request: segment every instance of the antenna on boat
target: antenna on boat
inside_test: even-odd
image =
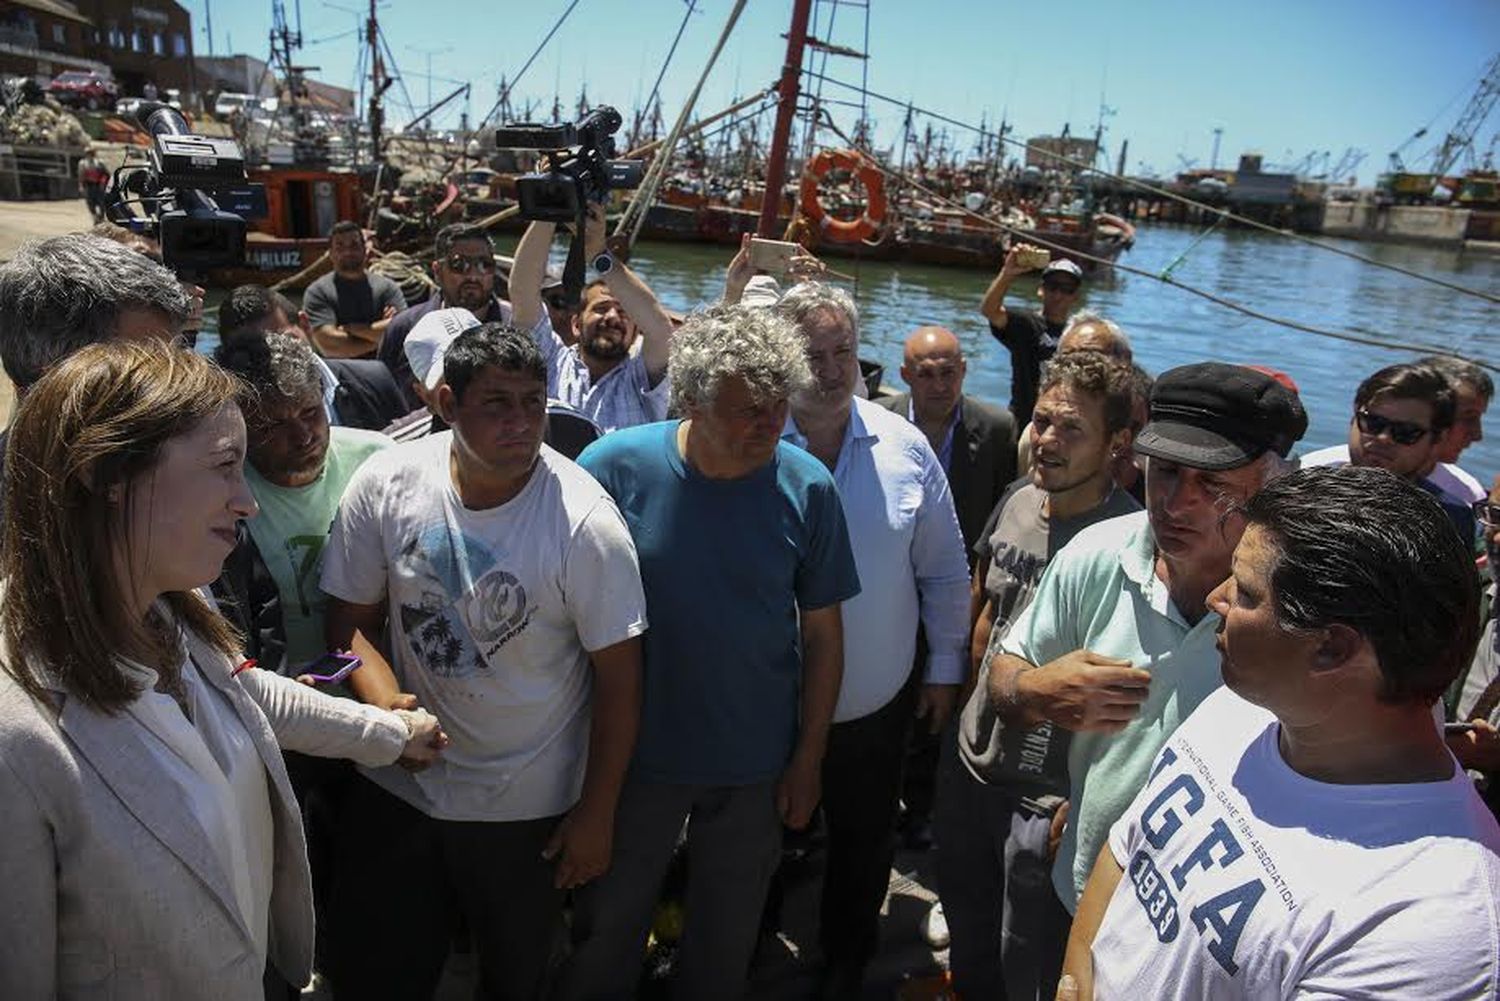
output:
[[[368,118],[373,162],[380,163],[384,161],[382,135],[384,118],[383,95],[394,82],[394,77],[386,76],[380,51],[379,28],[376,10],[377,0],[370,0],[365,33],[371,69],[371,90],[368,108]]]

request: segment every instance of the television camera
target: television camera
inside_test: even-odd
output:
[[[266,198],[263,186],[247,182],[243,155],[235,141],[193,134],[180,111],[158,102],[142,102],[135,117],[152,139],[145,164],[127,162],[116,171],[106,198],[106,215],[112,221],[158,240],[164,264],[183,278],[214,268],[242,264],[245,258],[246,220],[266,215]]]
[[[615,108],[601,105],[576,123],[549,124],[517,123],[496,127],[492,142],[498,149],[529,149],[543,152],[542,168],[516,179],[520,216],[526,220],[571,224],[575,227],[562,279],[567,301],[577,303],[584,284],[583,234],[588,205],[605,203],[611,190],[630,190],[640,185],[644,172],[641,160],[616,159],[614,135],[623,122]]]

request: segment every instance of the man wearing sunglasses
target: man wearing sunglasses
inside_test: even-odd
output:
[[[1019,428],[1029,423],[1036,400],[1041,366],[1056,353],[1069,315],[1078,301],[1082,283],[1082,271],[1076,264],[1065,259],[1054,260],[1044,265],[1038,294],[1043,305],[1040,312],[1023,309],[1006,310],[1004,299],[1015,279],[1048,259],[1046,250],[1026,244],[1016,244],[1009,250],[1002,268],[987,290],[980,305],[980,312],[989,321],[992,335],[1006,347],[1011,356],[1012,390],[1010,407]]]
[[[412,388],[413,375],[404,351],[406,337],[421,318],[436,309],[460,307],[468,310],[482,322],[510,323],[512,316],[511,306],[496,289],[496,264],[489,234],[482,228],[473,224],[455,223],[441,229],[436,236],[432,273],[439,290],[425,302],[405,310],[391,319],[379,346],[377,357],[389,367],[406,400],[408,412],[420,409],[425,405]]]
[[[1464,541],[1471,545],[1475,537],[1475,519],[1470,506],[1445,497],[1440,489],[1424,479],[1435,467],[1440,443],[1455,417],[1455,395],[1447,379],[1433,367],[1420,363],[1405,363],[1385,367],[1364,380],[1356,390],[1347,446],[1332,446],[1309,454],[1302,459],[1303,467],[1350,465],[1382,468],[1419,486],[1436,497]]]

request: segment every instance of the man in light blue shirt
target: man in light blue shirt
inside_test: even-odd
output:
[[[1306,430],[1307,420],[1297,395],[1268,374],[1240,366],[1211,362],[1179,367],[1161,375],[1153,391],[1150,421],[1135,442],[1136,451],[1151,458],[1147,472],[1147,512],[1104,521],[1079,533],[1048,565],[1031,604],[1014,623],[988,664],[990,700],[1004,722],[1031,727],[1047,721],[1075,732],[1069,754],[1071,811],[1053,869],[1053,884],[1063,904],[1072,912],[1107,833],[1145,783],[1153,760],[1174,730],[1221,682],[1215,636],[1220,620],[1206,606],[1207,595],[1229,575],[1231,555],[1245,527],[1236,509],[1285,466],[1284,457]]]
[[[843,605],[844,676],[823,767],[824,804],[829,836],[819,935],[828,964],[822,989],[825,997],[858,997],[864,970],[878,943],[878,914],[886,892],[893,852],[902,758],[916,708],[940,727],[950,713],[966,671],[968,576],[963,540],[944,468],[923,433],[900,416],[857,396],[857,312],[847,293],[815,282],[792,289],[777,307],[805,337],[814,385],[794,396],[783,438],[809,451],[834,473],[863,590]],[[925,629],[929,650],[922,686],[910,684],[918,621]]]
[[[599,277],[583,290],[580,307],[573,319],[575,343],[568,343],[552,328],[541,294],[555,223],[533,222],[518,244],[509,284],[517,325],[534,333],[548,369],[548,392],[592,419],[605,432],[666,419],[670,392],[667,366],[674,330],[671,319],[645,283],[623,263],[606,251],[603,212],[596,207],[590,214],[585,233],[586,255]],[[631,352],[638,335],[642,339],[639,352]]]

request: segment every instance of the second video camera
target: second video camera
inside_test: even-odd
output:
[[[640,184],[644,174],[642,161],[615,159],[614,135],[623,122],[615,108],[601,105],[575,124],[550,124],[520,123],[497,127],[493,140],[496,148],[541,150],[545,155],[544,169],[517,178],[519,213],[526,220],[569,224],[581,220],[588,202],[605,203],[609,190],[631,190]]]

